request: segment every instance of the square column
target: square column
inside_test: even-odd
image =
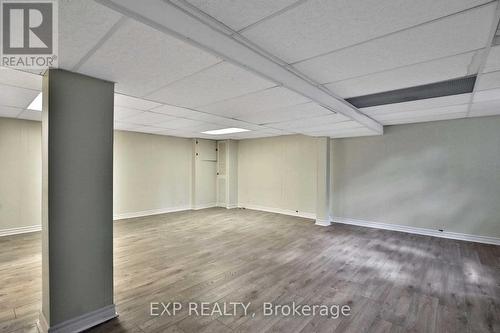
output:
[[[114,83],[62,70],[50,69],[43,78],[42,146],[42,306],[38,327],[43,332],[78,332],[115,317],[116,313],[113,301],[113,121]]]
[[[331,140],[327,137],[322,137],[317,139],[317,184],[316,207],[316,225],[324,226],[328,226],[331,224],[330,209],[331,178],[330,151]]]

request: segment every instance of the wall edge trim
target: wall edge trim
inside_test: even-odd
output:
[[[28,233],[34,232],[41,231],[42,228],[40,223],[40,225],[36,225],[23,227],[10,228],[6,229],[0,229],[0,237],[14,235]]]
[[[114,214],[113,219],[114,221],[119,220],[126,219],[156,215],[168,213],[175,212],[190,210],[191,210],[191,206],[187,205],[185,206],[171,207],[148,210],[133,212]]]
[[[208,208],[219,207],[221,206],[216,206],[218,205],[214,202],[210,203],[204,204],[193,206],[195,207],[193,207],[189,209],[196,210],[206,209]]]
[[[402,225],[382,223],[364,220],[340,217],[334,217],[331,222],[365,227],[409,233],[428,236],[472,242],[495,245],[500,245],[500,238],[452,232],[444,231],[443,232],[436,230],[426,228],[414,227]]]
[[[268,212],[280,214],[300,217],[310,219],[316,219],[316,215],[315,213],[303,212],[299,212],[292,210],[270,207],[256,205],[239,203],[237,208],[242,208],[246,209],[253,210]]]
[[[48,325],[46,319],[40,311],[40,316],[37,322],[38,329],[43,333],[67,333],[80,332],[110,320],[118,316],[114,304],[112,304],[101,308],[82,315],[68,320],[51,327]]]

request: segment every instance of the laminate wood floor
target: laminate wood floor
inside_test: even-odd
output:
[[[120,317],[90,330],[92,332],[385,332],[500,332],[500,247],[337,224],[330,227],[315,226],[311,220],[270,213],[247,210],[206,209],[118,221],[114,225],[114,249],[115,301]],[[41,272],[40,233],[34,233],[0,238],[0,332],[35,332],[41,295]],[[249,313],[256,313],[245,317],[241,311],[236,316],[189,316],[185,308],[174,316],[150,316],[150,302],[166,302],[170,301],[237,302],[251,302]],[[295,301],[299,304],[350,305],[352,315],[335,319],[324,317],[263,317],[261,303],[288,304]]]

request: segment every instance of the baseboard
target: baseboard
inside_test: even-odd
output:
[[[149,216],[174,212],[190,210],[192,208],[189,206],[180,206],[178,207],[174,207],[157,209],[134,212],[117,214],[116,213],[113,217],[114,220],[119,220],[133,218]]]
[[[198,210],[210,208],[217,207],[217,204],[214,202],[212,203],[205,204],[193,206],[192,209],[194,210]]]
[[[315,219],[316,217],[317,216],[313,213],[305,212],[299,212],[292,210],[269,207],[262,206],[256,205],[239,203],[238,207],[253,210],[263,211],[268,212],[281,214],[293,216],[296,216],[309,219]]]
[[[331,224],[331,223],[330,219],[316,219],[316,220],[315,224],[321,226],[330,226]]]
[[[226,205],[225,208],[227,209],[231,209],[238,208],[238,205]]]
[[[49,326],[47,321],[43,313],[40,310],[39,314],[39,318],[36,323],[37,328],[40,333],[45,333],[49,331]]]
[[[444,231],[442,232],[438,230],[400,225],[383,223],[369,221],[356,219],[337,217],[333,218],[333,222],[372,228],[380,229],[403,232],[414,234],[438,237],[443,238],[467,241],[487,244],[500,245],[500,238],[459,233]]]
[[[39,320],[37,322],[37,326],[40,332],[45,333],[68,333],[81,332],[85,330],[105,322],[118,316],[116,312],[115,305],[113,304],[102,308],[77,317],[58,324],[51,327],[47,324],[47,321],[42,313],[40,312]]]
[[[41,225],[33,225],[35,226],[20,227],[16,228],[4,229],[0,230],[0,237],[26,233],[41,231]]]

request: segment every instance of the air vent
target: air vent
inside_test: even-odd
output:
[[[467,93],[472,93],[476,79],[476,75],[439,82],[407,88],[367,95],[349,98],[345,100],[358,108],[362,108],[374,106],[412,101]]]

